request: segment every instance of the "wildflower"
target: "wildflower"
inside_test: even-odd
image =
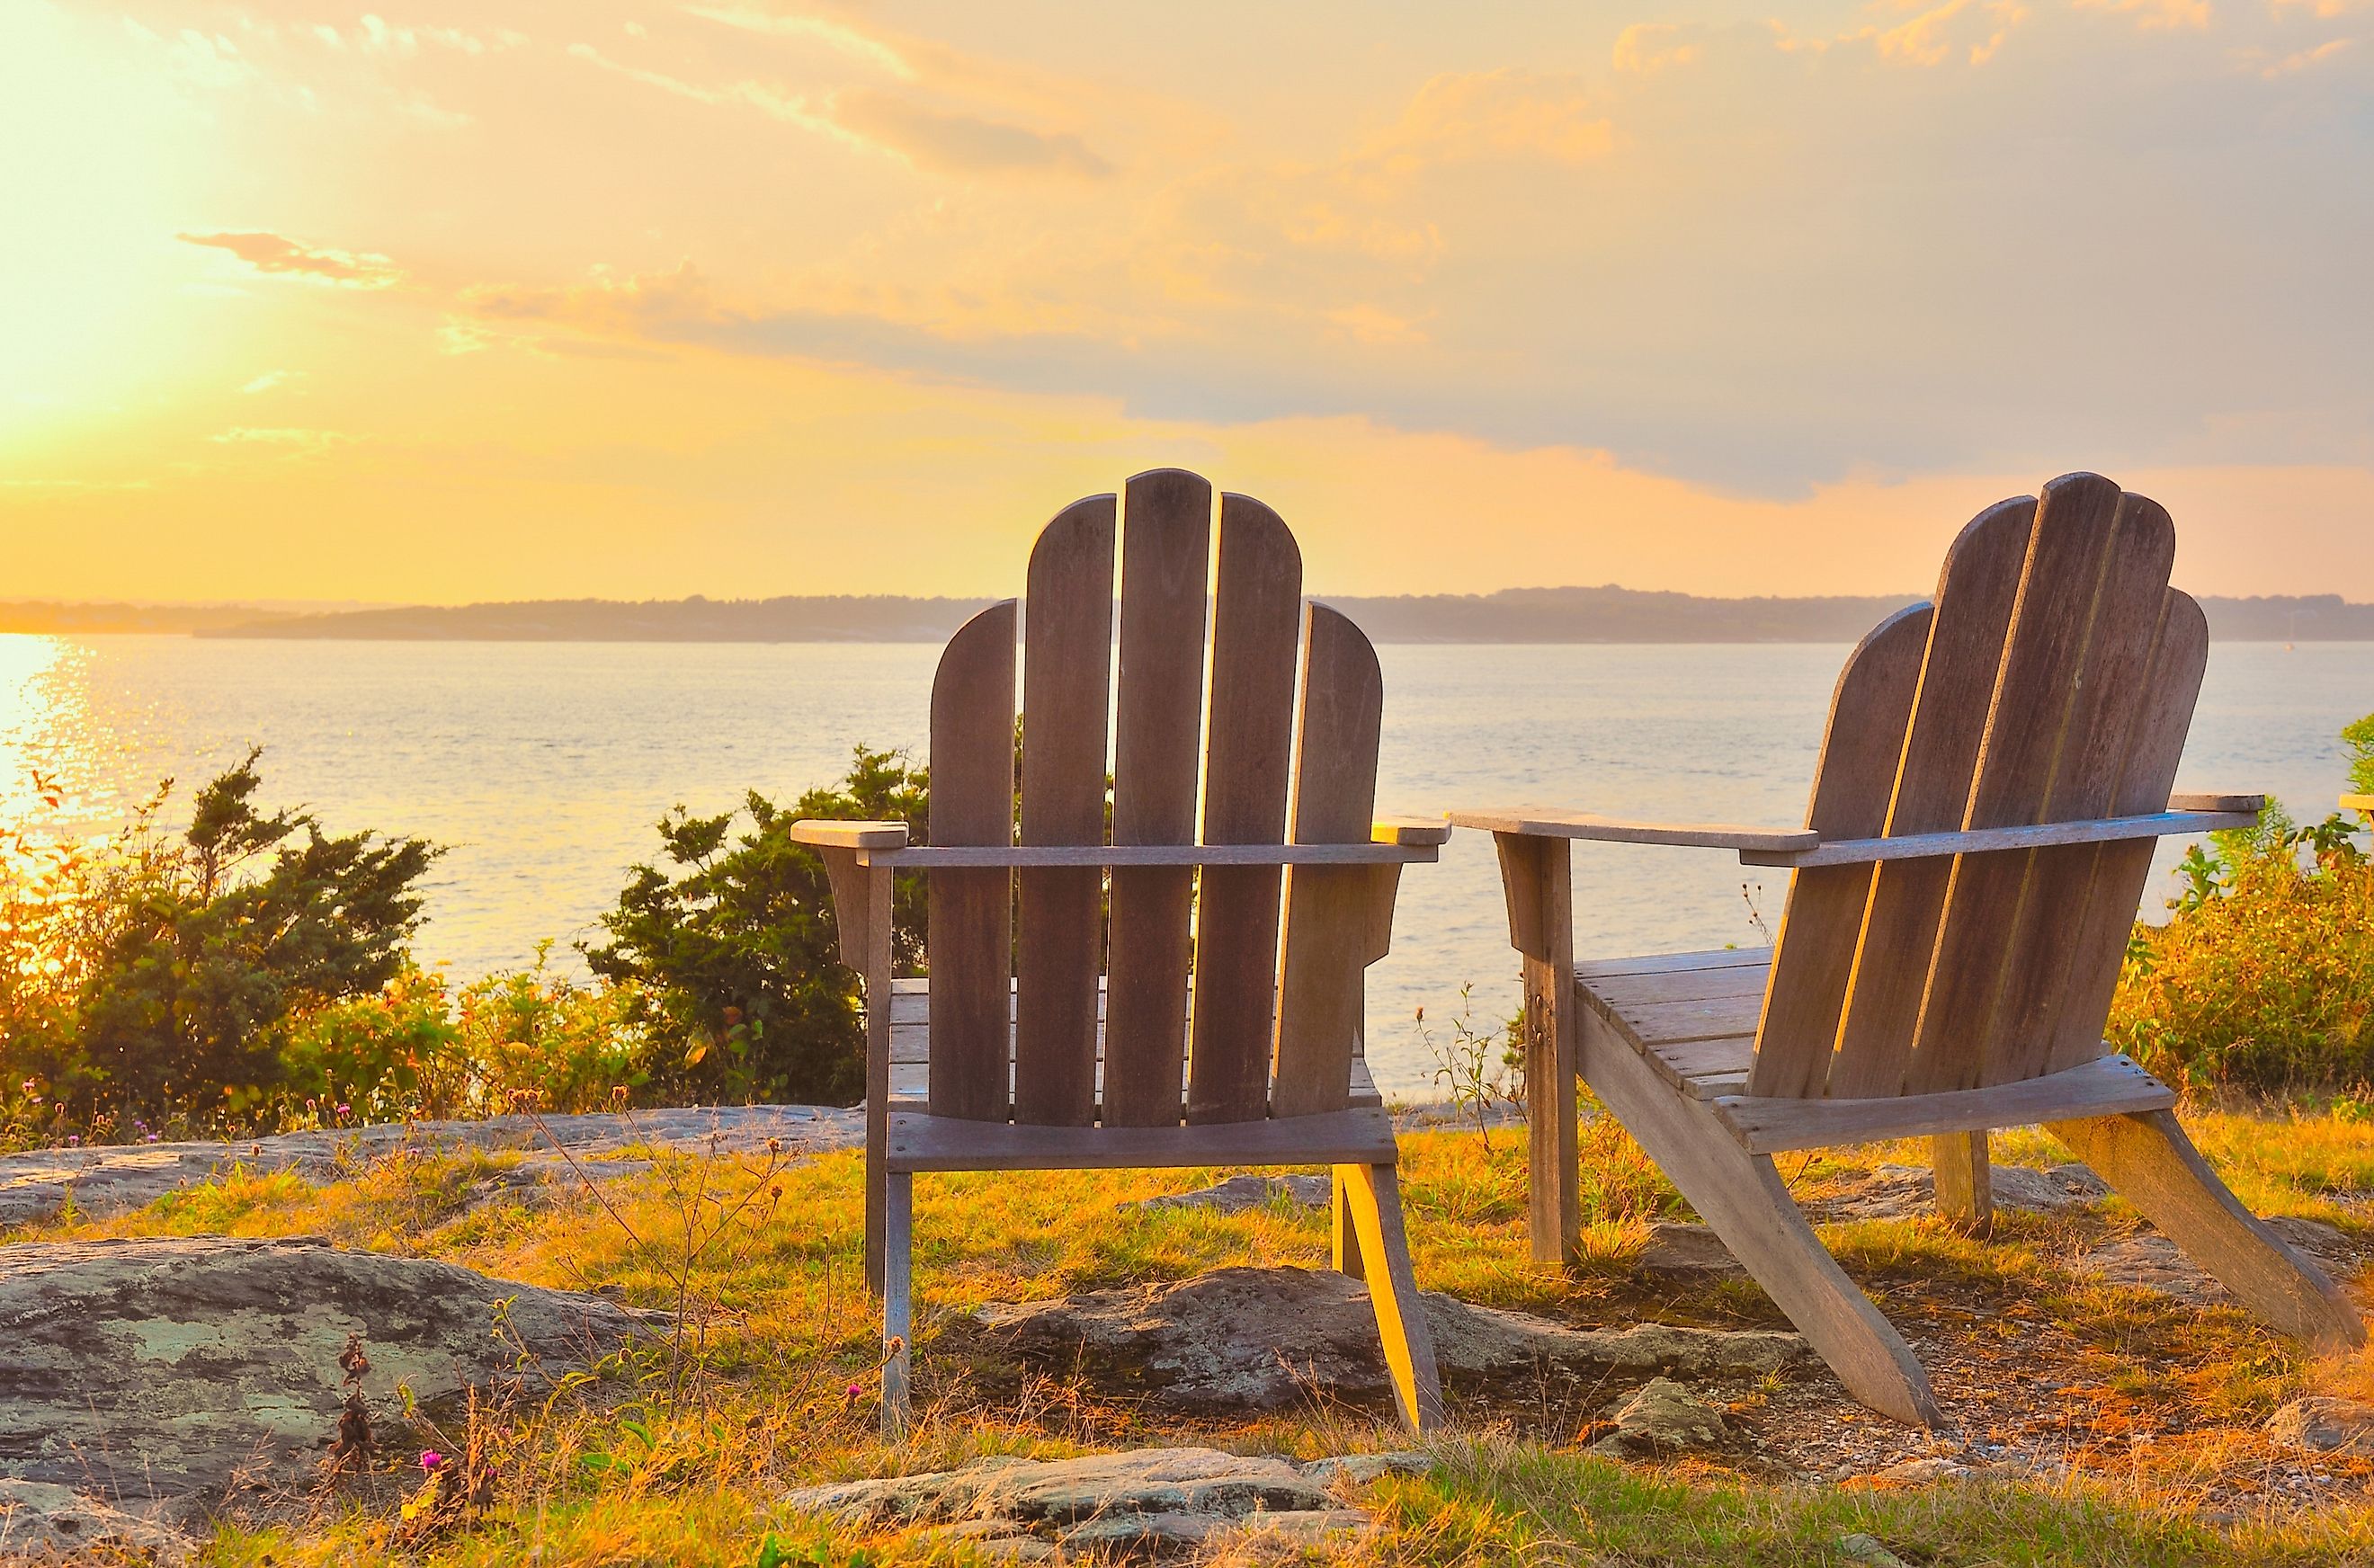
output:
[[[337,1116],[344,1117],[351,1114],[351,1108],[349,1105],[341,1102],[335,1106],[335,1112]]]
[[[66,1141],[69,1147],[78,1146],[80,1141],[78,1135],[69,1134]]]
[[[433,1471],[443,1463],[443,1457],[435,1450],[423,1450],[419,1457],[419,1464],[424,1471]]]
[[[159,1141],[159,1135],[152,1131],[145,1135],[145,1142],[154,1143]]]

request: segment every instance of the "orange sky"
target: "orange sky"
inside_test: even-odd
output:
[[[2200,591],[2374,593],[2373,0],[1794,0],[1642,6],[1065,6],[435,3],[406,10],[0,2],[0,597],[485,599],[1013,590],[1028,534],[1064,500],[1171,462],[1272,500],[1303,534],[1314,588],[1338,592],[1451,591],[1582,581],[1724,593],[1882,592],[1925,587],[1951,531],[1984,504],[2082,465],[2157,496],[2179,518],[2180,580]]]

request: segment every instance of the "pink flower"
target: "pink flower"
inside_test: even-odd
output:
[[[79,1136],[70,1134],[67,1138],[66,1141],[69,1147],[78,1146],[79,1142]]]
[[[145,1138],[145,1141],[153,1143],[159,1141],[159,1135],[154,1132],[148,1132]]]
[[[424,1471],[432,1471],[443,1463],[443,1456],[433,1450],[424,1450],[419,1457],[419,1463]]]

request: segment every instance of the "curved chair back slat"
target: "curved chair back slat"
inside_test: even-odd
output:
[[[1299,548],[1277,515],[1249,497],[1220,497],[1216,542],[1209,483],[1181,470],[1157,470],[1065,509],[1040,535],[1020,608],[1019,843],[1039,846],[1182,843],[1367,842],[1373,813],[1382,686],[1374,650],[1354,624],[1324,605],[1303,605]],[[931,872],[931,1112],[1032,1125],[1143,1127],[1244,1120],[1346,1109],[1359,1038],[1362,969],[1379,954],[1374,880],[1394,867],[1169,867],[1045,868]],[[932,842],[1001,843],[1014,803],[1016,614],[1011,603],[982,613],[948,646],[934,686]],[[958,792],[946,833],[941,816],[948,779]],[[1009,950],[1013,989],[1011,1036],[1005,1024]]]
[[[937,1115],[1002,1122],[1009,1118],[1012,916],[1011,877],[1003,870],[944,870],[929,872],[926,939],[930,961],[928,985],[933,1047],[928,1071],[928,1098]],[[1013,833],[1016,603],[1009,600],[982,610],[959,629],[943,653],[934,680],[931,705],[932,786],[930,833],[942,845],[1008,845]]]
[[[2199,685],[2198,607],[2167,587],[2175,540],[2166,511],[2094,474],[2057,478],[2039,497],[2002,502],[1973,520],[1950,549],[1934,602],[1885,622],[1851,656],[1836,695],[1808,824],[1826,837],[1886,837],[2074,820],[2163,808]],[[1799,872],[1792,883],[1748,1088],[1757,1094],[1865,1097],[1957,1090],[2025,1080],[2099,1055],[2101,1024],[2151,852],[2148,840],[1898,860]],[[1894,750],[1882,813],[1877,781]],[[1906,680],[1917,637],[1917,674]]]

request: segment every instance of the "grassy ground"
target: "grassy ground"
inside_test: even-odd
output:
[[[480,1443],[500,1469],[484,1515],[429,1530],[398,1512],[421,1473],[403,1465],[335,1493],[285,1500],[244,1527],[226,1525],[210,1550],[220,1563],[890,1563],[962,1560],[908,1537],[862,1539],[770,1513],[770,1500],[794,1482],[944,1467],[974,1455],[1186,1442],[1305,1457],[1404,1444],[1381,1410],[1341,1408],[1227,1425],[1189,1422],[995,1361],[962,1333],[962,1315],[978,1304],[1187,1276],[1222,1263],[1324,1264],[1327,1218],[1278,1205],[1231,1217],[1193,1211],[1115,1211],[1123,1200],[1205,1185],[1208,1171],[944,1176],[918,1180],[921,1425],[909,1444],[886,1452],[872,1432],[876,1319],[859,1271],[860,1160],[841,1154],[794,1165],[685,1160],[589,1192],[486,1194],[501,1158],[471,1155],[384,1163],[332,1186],[238,1175],[107,1222],[64,1221],[12,1236],[323,1234],[347,1245],[446,1258],[496,1275],[688,1311],[686,1341],[619,1357],[594,1384],[443,1440]],[[1828,1240],[1927,1358],[1961,1429],[1950,1441],[2054,1457],[2051,1478],[1911,1488],[1821,1482],[1837,1460],[1861,1474],[1936,1445],[1857,1410],[1818,1371],[1733,1393],[1756,1443],[1724,1460],[1631,1468],[1582,1455],[1609,1391],[1535,1400],[1453,1397],[1456,1430],[1434,1475],[1367,1488],[1384,1527],[1335,1559],[1361,1562],[1845,1563],[1842,1538],[1863,1532],[1919,1565],[2374,1562],[2374,1465],[2278,1455],[2257,1431],[2274,1405],[2303,1391],[2374,1392],[2365,1362],[2319,1364],[2228,1308],[2194,1308],[2089,1281],[2074,1260],[2132,1221],[2115,1203],[2106,1215],[2007,1216],[1993,1241],[1972,1243],[1925,1219],[1834,1225]],[[1587,1262],[1564,1275],[1525,1262],[1522,1149],[1516,1135],[1429,1132],[1404,1140],[1404,1190],[1422,1285],[1574,1323],[1778,1324],[1761,1293],[1738,1281],[1651,1282],[1632,1269],[1651,1221],[1683,1211],[1628,1140],[1604,1120],[1585,1129]],[[2374,1217],[2374,1127],[2333,1117],[2192,1115],[2201,1142],[2253,1209],[2328,1220],[2356,1236]],[[1878,1163],[1920,1159],[1908,1144],[1781,1165],[1804,1198],[1851,1188]],[[2067,1157],[2040,1134],[2000,1138],[1997,1163],[2045,1164]]]

